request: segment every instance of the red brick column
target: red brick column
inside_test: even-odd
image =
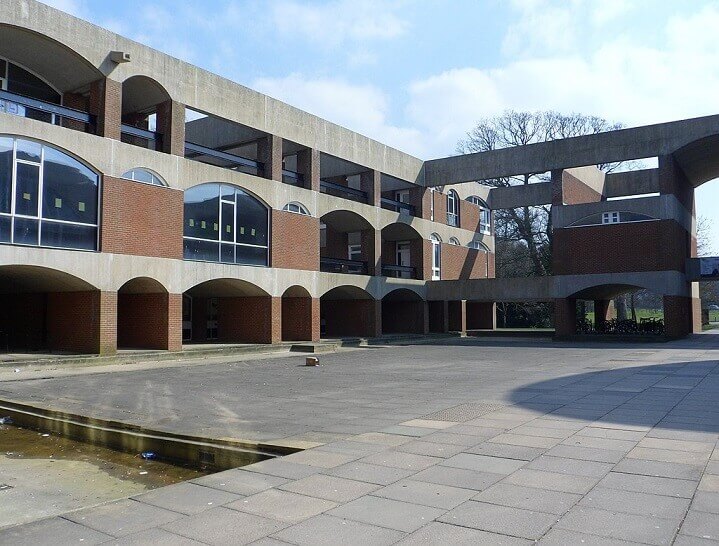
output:
[[[269,135],[258,140],[258,160],[264,164],[264,172],[264,178],[282,182],[282,151],[283,149],[282,138],[274,135]]]
[[[162,146],[161,150],[166,153],[179,156],[184,157],[185,135],[185,105],[175,101],[169,100],[157,105],[157,116],[156,131],[162,134]]]
[[[46,316],[47,332],[47,344],[49,349],[91,354],[114,354],[117,348],[116,341],[117,292],[84,291],[86,292],[69,292],[49,293],[47,297],[47,312]]]
[[[611,300],[594,300],[594,309],[595,325],[595,329],[599,330],[602,324],[606,321],[608,317],[608,313]]]
[[[96,135],[117,140],[121,139],[122,84],[116,81],[106,78],[90,83],[89,112],[96,117]]]
[[[701,301],[697,298],[677,296],[663,296],[664,312],[665,336],[670,339],[676,339],[685,337],[692,333],[698,333],[702,331],[701,322]]]
[[[318,341],[320,320],[319,300],[315,298],[303,297],[282,297],[281,302],[282,341]]]
[[[360,178],[360,190],[367,192],[368,199],[367,201],[371,206],[379,207],[381,203],[381,172],[374,170],[361,173]]]
[[[183,294],[168,294],[168,330],[167,351],[178,351],[182,350],[182,304]]]
[[[320,191],[320,152],[317,150],[308,148],[298,152],[297,156],[298,172],[302,174],[304,178],[304,187],[318,192]]]
[[[554,318],[555,338],[564,338],[576,335],[576,300],[569,298],[559,298],[555,299],[554,312]]]

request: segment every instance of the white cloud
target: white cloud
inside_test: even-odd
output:
[[[367,0],[335,0],[323,3],[306,3],[295,0],[278,0],[272,3],[271,11],[276,27],[286,36],[301,36],[309,41],[329,47],[333,47],[344,42],[368,42],[395,38],[406,33],[409,25],[398,13],[401,4],[395,1]]]

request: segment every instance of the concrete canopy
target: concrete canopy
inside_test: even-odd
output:
[[[191,296],[204,297],[246,297],[269,296],[269,294],[261,288],[249,282],[238,279],[223,278],[206,281],[187,290],[187,294]]]

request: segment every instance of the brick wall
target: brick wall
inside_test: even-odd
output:
[[[346,337],[350,336],[371,337],[379,335],[381,327],[381,316],[377,311],[377,306],[381,304],[374,300],[321,300],[320,305],[321,316],[325,326],[325,337]]]
[[[51,293],[47,294],[47,312],[46,316],[47,346],[51,349],[82,353],[113,354],[116,349],[117,294],[113,292],[86,291],[84,292],[71,292]]]
[[[272,298],[268,296],[259,297],[219,298],[218,311],[218,341],[228,343],[278,343],[281,339],[281,298]]]
[[[487,263],[490,258],[490,254],[479,250],[461,246],[441,243],[441,276],[443,280],[475,279],[482,278],[487,278]]]
[[[564,204],[569,205],[598,202],[602,200],[602,195],[574,176],[567,171],[563,171],[561,177],[561,202],[554,204]]]
[[[466,200],[460,200],[460,227],[464,229],[476,232],[480,232],[480,210],[478,206]]]
[[[150,293],[132,294],[118,293],[117,343],[119,348],[135,348],[164,350],[171,349],[177,349],[177,342],[182,333],[177,330],[176,317],[177,313],[173,312],[175,323],[171,328],[170,319],[171,311],[170,307],[171,301],[170,295],[166,293]],[[181,295],[173,294],[172,305],[178,306],[178,297],[181,305]],[[180,308],[180,324],[181,322],[181,307]]]
[[[670,339],[675,339],[687,336],[692,333],[699,333],[702,331],[701,318],[701,300],[697,298],[674,296],[664,296],[663,300],[665,331],[665,336]]]
[[[320,253],[321,257],[340,259],[347,259],[348,255],[348,234],[343,232],[338,231],[332,228],[328,225],[326,228],[326,245],[320,249]]]
[[[429,301],[427,306],[429,315],[429,332],[434,333],[444,333],[448,331],[447,302],[443,301]]]
[[[685,267],[685,261],[690,252],[690,235],[679,224],[672,220],[655,221],[558,229],[554,230],[553,251],[553,265],[555,275],[674,270],[683,271]]]
[[[576,300],[565,298],[563,299],[554,299],[554,317],[555,338],[564,338],[574,336],[576,333]]]
[[[285,211],[272,210],[272,219],[271,266],[278,268],[319,271],[320,237],[319,219],[313,217]]]
[[[107,78],[103,78],[90,84],[90,95],[88,104],[89,112],[97,117],[97,121],[96,134],[98,135],[120,141],[121,121],[122,83]]]
[[[467,328],[466,301],[458,300],[453,300],[448,302],[447,309],[448,307],[448,327],[449,331],[458,332],[466,332]]]
[[[183,195],[182,191],[106,176],[103,178],[101,240],[101,251],[107,252],[166,258],[183,259]]]
[[[306,297],[282,297],[282,341],[319,341],[320,316],[320,306],[319,299]]]
[[[409,333],[415,333],[420,334],[425,333],[425,322],[428,317],[424,317],[427,311],[425,302],[420,300],[388,300],[386,299],[382,301],[382,334]]]
[[[466,301],[466,328],[470,330],[481,329],[490,329],[492,330],[496,328],[496,304],[492,302],[478,302]]]

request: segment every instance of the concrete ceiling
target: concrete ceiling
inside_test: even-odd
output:
[[[187,291],[190,296],[199,297],[238,297],[261,296],[269,296],[266,292],[260,288],[248,282],[237,279],[218,279],[202,283],[194,287]]]
[[[0,266],[0,293],[8,294],[19,293],[66,292],[88,291],[97,289],[94,286],[72,275],[59,271],[36,266],[16,265]]]
[[[364,218],[358,214],[347,210],[336,210],[324,215],[321,219],[322,222],[332,229],[344,233],[348,233],[372,229],[372,225]]]

